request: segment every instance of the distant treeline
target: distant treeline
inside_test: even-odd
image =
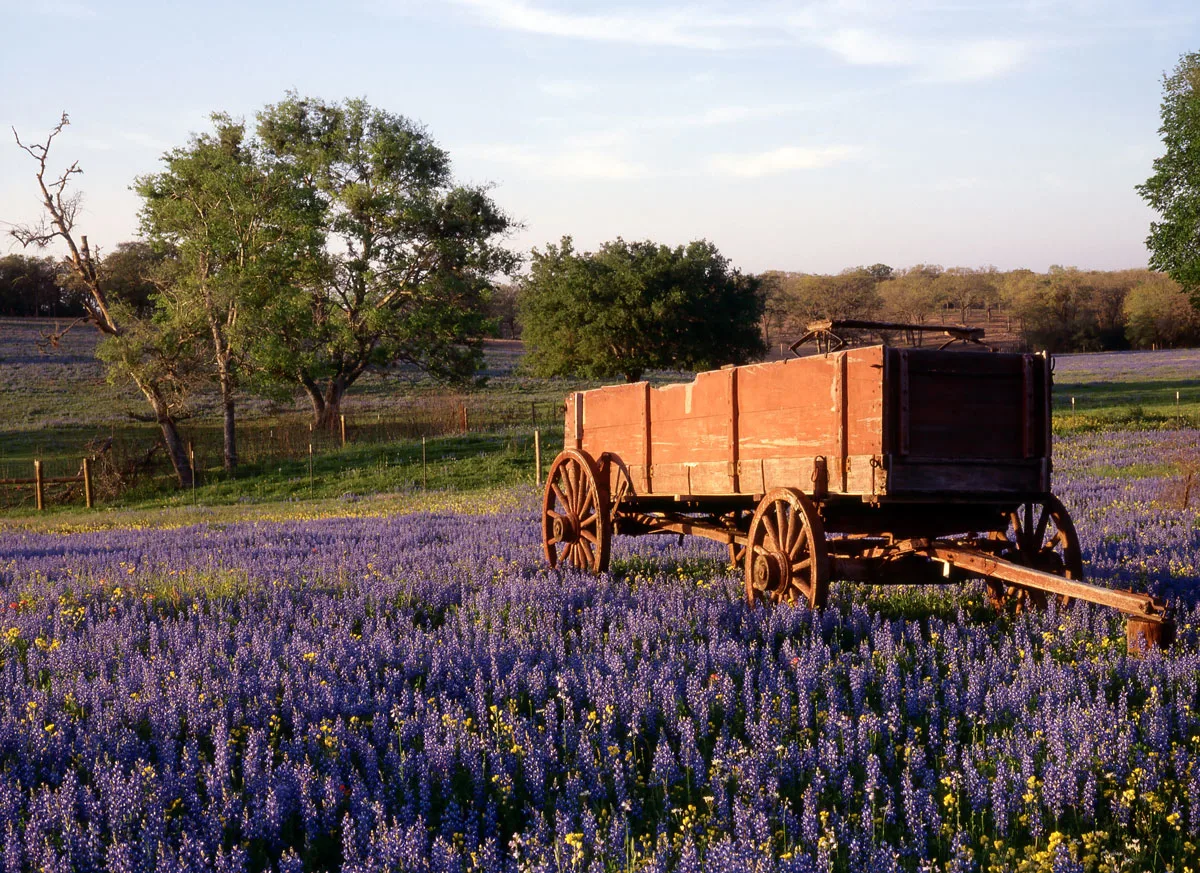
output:
[[[862,318],[933,324],[1002,319],[1025,347],[1055,352],[1163,348],[1200,344],[1200,315],[1177,284],[1164,274],[1147,270],[1091,271],[1055,266],[1045,273],[923,265],[897,270],[883,264],[849,269],[835,275],[771,271],[761,274],[768,299],[762,328],[768,344],[802,334],[808,321],[829,318]],[[14,254],[0,258],[0,316],[72,317],[84,313],[71,276],[55,259]],[[145,274],[159,258],[142,241],[119,244],[102,262],[114,295],[140,309],[145,307],[154,288]],[[496,286],[486,305],[497,336],[514,339],[520,336],[515,286]]]
[[[12,317],[64,317],[83,315],[83,307],[66,289],[66,276],[57,259],[10,255],[0,259],[0,315]]]
[[[1045,274],[1026,270],[999,271],[992,266],[980,269],[918,265],[901,270],[880,264],[849,269],[836,275],[769,272],[762,275],[768,295],[763,327],[769,342],[801,334],[809,321],[830,318],[874,319],[922,324],[965,323],[1000,315],[1021,344],[1031,349],[1060,352],[1184,346],[1200,343],[1200,315],[1177,284],[1164,274],[1145,270],[1091,271],[1053,266]]]
[[[76,278],[63,261],[50,257],[30,257],[18,254],[0,257],[0,317],[80,317],[84,315],[83,292]],[[127,303],[140,312],[148,311],[154,286],[149,277],[152,269],[163,257],[144,242],[126,242],[118,245],[101,259],[101,270],[114,298]]]
[[[1147,270],[1091,271],[1053,266],[1045,274],[1026,270],[1000,271],[993,267],[975,269],[921,264],[901,270],[878,264],[848,269],[835,275],[772,271],[761,274],[767,297],[762,329],[768,345],[803,334],[807,323],[823,319],[850,318],[934,324],[988,321],[995,325],[988,335],[1010,331],[1021,346],[1055,352],[1161,348],[1200,344],[1200,316],[1176,283],[1164,274]],[[515,286],[500,286],[491,297],[489,313],[501,338],[520,338],[521,326],[517,311]]]

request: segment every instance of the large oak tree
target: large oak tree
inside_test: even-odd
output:
[[[265,302],[261,314],[273,328],[259,336],[254,355],[257,367],[277,383],[297,385],[308,395],[316,426],[333,425],[347,389],[369,368],[405,363],[448,381],[473,377],[482,359],[481,344],[488,327],[484,306],[494,276],[514,270],[519,260],[499,244],[513,225],[483,187],[455,184],[449,157],[418,124],[355,99],[336,103],[292,96],[261,111],[257,131],[274,170],[287,169],[296,183],[312,189],[322,206],[318,229],[324,244],[325,267],[319,279],[297,285]]]
[[[164,170],[137,179],[136,189],[143,199],[142,229],[150,241],[175,253],[158,272],[157,306],[177,329],[191,324],[194,333],[204,335],[210,369],[222,396],[224,469],[232,473],[237,465],[236,400],[251,349],[273,326],[260,317],[277,295],[288,294],[294,285],[313,279],[320,273],[320,206],[307,187],[264,161],[259,144],[246,138],[244,124],[220,113],[212,115],[213,132],[194,135],[188,145],[163,155]]]
[[[538,374],[601,378],[622,377],[628,382],[638,381],[648,369],[700,370],[752,360],[766,351],[758,326],[764,312],[765,296],[760,279],[734,271],[711,242],[701,240],[674,249],[648,241],[630,243],[620,239],[605,244],[595,253],[577,253],[569,236],[542,252],[534,251],[531,273],[521,285],[520,302],[523,333],[531,366]]]

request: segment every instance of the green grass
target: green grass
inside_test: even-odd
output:
[[[247,499],[262,501],[339,498],[350,499],[376,493],[434,490],[469,490],[534,481],[534,452],[532,435],[467,434],[462,436],[427,439],[423,464],[421,441],[348,446],[298,461],[264,461],[240,467],[234,479],[219,470],[205,471],[196,495],[214,504]],[[549,444],[561,444],[561,432],[557,439],[549,438]],[[168,500],[177,501],[180,495],[174,495]]]
[[[118,499],[105,502],[105,508],[150,511],[194,507],[267,505],[284,503],[335,502],[347,507],[376,496],[411,498],[434,493],[477,494],[523,486],[533,488],[535,455],[532,433],[474,434],[426,439],[423,463],[421,440],[349,446],[297,460],[264,461],[241,465],[233,478],[219,468],[200,469],[195,489],[180,491],[166,475],[143,480]],[[562,445],[562,429],[543,431],[543,470],[547,469]],[[88,512],[77,504],[50,503],[46,514],[67,517]],[[28,520],[38,513],[27,503],[6,512],[10,520]]]
[[[1194,380],[1173,379],[1111,382],[1064,383],[1055,385],[1053,400],[1054,429],[1056,433],[1089,432],[1119,429],[1155,429],[1200,426],[1200,372]]]

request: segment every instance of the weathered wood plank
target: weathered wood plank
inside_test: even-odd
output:
[[[1041,466],[1037,459],[1028,462],[1012,463],[980,461],[970,464],[961,459],[952,459],[934,462],[904,459],[893,456],[887,470],[887,493],[892,495],[912,493],[951,493],[1004,494],[1035,493],[1041,491]]]

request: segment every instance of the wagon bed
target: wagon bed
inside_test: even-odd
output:
[[[621,464],[610,475],[627,475],[634,496],[668,495],[674,498],[763,494],[772,488],[812,482],[820,493],[882,499],[1043,493],[1050,489],[1050,373],[1047,359],[1041,355],[974,354],[873,347],[700,373],[692,382],[654,388],[647,381],[575,393],[567,398],[565,443],[597,457],[605,453]]]

